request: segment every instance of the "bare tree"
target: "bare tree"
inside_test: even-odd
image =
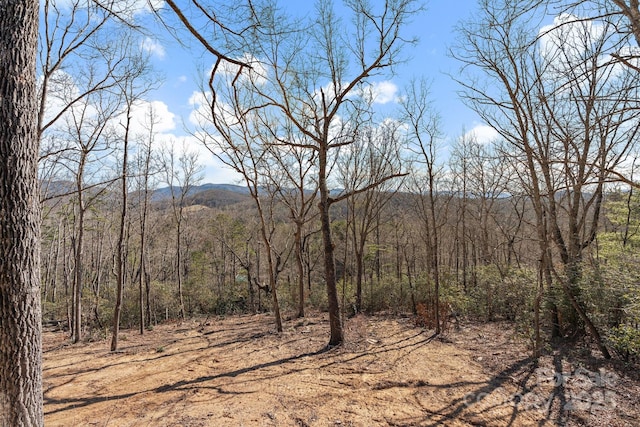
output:
[[[171,210],[176,229],[175,242],[175,273],[179,306],[178,316],[183,320],[185,316],[185,309],[183,293],[184,265],[184,238],[185,200],[195,185],[202,179],[201,172],[202,168],[198,161],[198,154],[194,151],[189,151],[185,144],[179,154],[176,150],[174,141],[161,152],[161,160],[164,179],[169,188],[171,199]]]
[[[112,177],[98,177],[90,164],[96,161],[106,167],[107,157],[112,153],[108,141],[112,135],[109,122],[120,108],[117,92],[119,86],[131,75],[131,49],[134,39],[132,27],[116,15],[130,12],[131,3],[113,1],[106,4],[98,4],[90,1],[76,0],[63,5],[49,1],[44,2],[42,19],[45,26],[40,35],[40,52],[38,64],[39,82],[38,136],[41,142],[40,170],[43,182],[47,183],[65,168],[73,177],[76,187],[63,194],[56,190],[52,195],[45,188],[43,200],[74,194],[77,199],[77,227],[73,239],[74,251],[74,280],[72,328],[74,343],[80,339],[82,310],[81,305],[84,269],[83,262],[85,215],[93,200],[98,197]],[[87,179],[86,174],[91,174],[93,179]],[[68,168],[72,165],[77,166],[72,170]]]
[[[247,289],[249,296],[249,309],[253,314],[257,313],[255,297],[256,291],[254,285],[257,280],[254,276],[255,264],[253,261],[253,245],[254,236],[252,232],[247,236],[243,233],[238,233],[240,228],[244,231],[244,227],[238,227],[240,223],[237,219],[234,225],[225,215],[220,215],[215,219],[222,224],[215,224],[219,228],[215,234],[217,240],[221,245],[221,252],[222,262],[224,264],[225,252],[229,252],[234,260],[234,265],[236,261],[245,272],[246,276]],[[222,287],[224,284],[224,273],[218,275],[218,294],[222,296]],[[223,264],[222,269],[226,268]]]
[[[598,229],[605,184],[618,176],[611,171],[620,170],[638,133],[638,110],[636,105],[638,81],[638,74],[619,66],[611,54],[625,47],[626,39],[620,36],[617,24],[605,20],[596,31],[590,20],[567,14],[558,18],[554,25],[541,29],[530,26],[543,11],[523,2],[508,5],[484,2],[481,17],[460,30],[465,46],[454,52],[467,68],[479,70],[487,79],[487,84],[474,80],[461,80],[469,105],[497,130],[510,147],[508,152],[517,169],[527,173],[522,177],[535,211],[539,245],[541,270],[548,286],[558,283],[576,317],[569,316],[569,327],[575,328],[578,317],[597,342],[604,356],[609,356],[596,326],[589,317],[578,293],[583,255],[594,240]],[[558,252],[564,270],[556,273],[552,259],[552,244]]]
[[[72,107],[83,100],[89,93],[114,87],[114,82],[107,73],[99,78],[93,78],[88,85],[76,91],[74,77],[83,74],[88,62],[99,58],[99,50],[103,49],[102,43],[107,32],[113,29],[111,25],[113,16],[108,7],[87,0],[74,0],[63,5],[53,1],[45,0],[43,6],[42,19],[44,26],[40,34],[40,49],[38,61],[40,84],[38,123],[39,137],[50,128]]]
[[[122,158],[120,178],[121,188],[121,207],[117,248],[116,271],[117,280],[116,295],[112,327],[112,339],[110,347],[110,351],[116,351],[118,347],[118,340],[120,321],[126,277],[126,270],[129,238],[128,231],[129,212],[128,207],[129,181],[129,153],[131,139],[136,138],[132,133],[132,116],[135,104],[152,88],[151,82],[147,78],[150,71],[148,57],[141,52],[137,52],[128,45],[126,50],[130,50],[128,63],[129,67],[124,72],[123,80],[118,83],[118,88],[124,104],[123,118],[120,124],[122,128]],[[141,326],[139,330],[143,331],[142,299],[142,286],[140,286],[140,298],[141,310],[140,318]],[[125,45],[131,40],[124,40]]]
[[[138,209],[140,252],[138,280],[139,290],[139,310],[140,334],[144,333],[145,324],[149,327],[151,323],[150,294],[151,280],[148,262],[148,237],[150,202],[150,195],[153,186],[152,175],[154,167],[153,156],[154,130],[157,120],[152,107],[149,106],[145,125],[148,131],[145,137],[141,137],[135,161],[137,172],[135,177]]]
[[[356,189],[371,187],[371,184],[382,182],[385,177],[400,173],[402,169],[402,161],[400,141],[400,122],[389,120],[374,128],[373,123],[363,126],[364,130],[360,132],[351,146],[343,152],[338,161],[339,180],[342,184],[345,191],[353,193],[347,200],[349,217],[348,224],[353,242],[353,250],[356,266],[356,280],[355,311],[359,312],[363,309],[362,294],[365,254],[370,235],[375,230],[379,230],[380,217],[384,208],[396,192],[401,183],[396,181],[388,181],[363,192],[355,192]]]
[[[506,158],[489,143],[479,143],[474,135],[463,135],[457,142],[451,157],[451,169],[460,188],[458,193],[462,200],[462,213],[464,222],[470,221],[469,227],[465,227],[464,233],[468,234],[467,238],[480,247],[477,252],[478,262],[482,265],[495,265],[500,271],[503,277],[507,269],[501,265],[504,258],[508,268],[511,262],[507,262],[513,251],[513,240],[519,229],[518,225],[523,221],[516,222],[516,230],[506,230],[512,225],[507,223],[504,210],[502,206],[509,195],[509,185],[512,181],[512,171]],[[503,228],[507,242],[497,241],[498,237],[491,232],[497,228]],[[502,257],[501,249],[507,250],[506,256]],[[515,205],[512,213],[519,213]]]
[[[40,271],[40,212],[37,173],[38,146],[35,61],[36,57],[39,1],[2,1],[0,6],[0,103],[0,209],[3,213],[0,217],[0,345],[0,424],[10,426],[43,426]]]
[[[256,110],[247,112],[247,105],[251,105],[251,94],[242,97],[232,90],[223,93],[226,102],[224,106],[218,106],[218,112],[214,112],[210,117],[216,133],[208,133],[206,129],[207,121],[203,124],[203,130],[194,134],[202,136],[202,141],[216,157],[240,175],[247,187],[257,209],[261,239],[266,251],[268,274],[268,284],[265,288],[271,293],[277,332],[283,331],[278,298],[277,277],[283,266],[282,259],[283,251],[277,249],[274,239],[276,228],[275,208],[277,192],[282,191],[279,180],[270,179],[274,162],[270,141],[271,134],[277,125],[264,111]],[[232,89],[230,85],[226,89]]]
[[[74,180],[75,212],[76,226],[72,240],[74,252],[74,282],[72,320],[72,343],[80,342],[81,337],[82,313],[82,291],[84,287],[84,270],[85,224],[86,215],[92,204],[96,202],[105,190],[100,184],[101,179],[88,179],[88,175],[94,177],[100,173],[100,166],[95,166],[104,162],[112,151],[110,122],[116,113],[119,101],[107,92],[94,92],[85,103],[78,104],[69,111],[69,115],[66,119],[67,133],[67,139],[70,145],[75,144],[72,150],[67,152],[64,157],[67,162],[65,166],[69,168]]]
[[[310,232],[306,232],[307,226],[316,216],[311,214],[318,194],[318,189],[316,183],[312,178],[315,167],[315,163],[312,157],[316,153],[296,147],[289,147],[271,146],[271,153],[274,160],[272,164],[272,170],[267,172],[272,186],[276,189],[278,198],[287,206],[294,228],[294,249],[297,275],[298,303],[298,317],[305,317],[305,294],[304,287],[305,269],[304,265],[305,251],[304,242]]]
[[[387,0],[375,11],[366,0],[354,0],[346,2],[346,8],[351,16],[353,26],[345,26],[336,13],[332,1],[322,0],[317,3],[315,16],[307,23],[293,22],[278,9],[273,1],[251,2],[241,12],[234,6],[239,28],[227,42],[227,46],[250,67],[225,67],[216,62],[209,80],[210,92],[210,120],[216,120],[222,107],[217,101],[216,96],[220,88],[213,76],[222,73],[232,77],[221,83],[230,84],[243,102],[246,114],[258,110],[267,110],[281,122],[287,122],[305,137],[304,141],[292,141],[274,129],[270,133],[271,144],[293,146],[317,153],[312,157],[317,163],[317,180],[319,191],[319,213],[323,240],[324,268],[330,319],[330,346],[340,344],[344,339],[337,292],[334,247],[332,238],[330,207],[356,193],[366,191],[401,174],[386,176],[366,187],[353,190],[335,197],[330,192],[332,167],[337,150],[352,143],[359,131],[357,118],[361,117],[368,104],[362,95],[369,79],[377,75],[392,71],[394,65],[402,62],[401,48],[411,41],[402,34],[405,25],[420,9],[414,0]]]
[[[40,140],[40,177],[45,198],[49,195],[49,186],[56,178],[61,164],[65,161],[64,156],[74,148],[67,145],[68,139],[63,137],[65,130],[64,122],[73,109],[81,108],[94,93],[115,90],[120,79],[119,70],[127,61],[121,49],[120,36],[127,38],[131,37],[131,27],[116,18],[115,12],[126,13],[126,9],[131,7],[133,3],[116,0],[100,3],[87,0],[74,0],[63,3],[47,0],[42,3],[42,26],[39,36],[39,52],[37,64],[38,80],[38,136]]]
[[[640,46],[640,3],[635,0],[585,0],[577,3],[578,7],[583,2],[588,8],[592,5],[596,7],[596,13],[594,13],[593,19],[603,18],[618,22],[620,14],[626,24],[618,26],[619,30],[631,37],[635,40],[636,45]],[[621,61],[625,66],[629,67],[637,72],[640,72],[640,67],[637,60],[639,55],[632,49],[623,49],[612,53],[612,56]]]
[[[439,259],[440,245],[440,237],[444,215],[438,206],[440,197],[438,185],[442,182],[443,167],[438,160],[438,145],[440,137],[440,117],[434,109],[429,98],[429,89],[425,80],[414,80],[408,87],[401,103],[403,117],[408,126],[408,136],[412,149],[416,154],[416,165],[426,169],[414,171],[413,183],[418,193],[418,213],[424,225],[423,230],[428,251],[429,269],[434,285],[433,311],[435,316],[435,333],[439,335],[441,331],[440,294],[440,263]]]

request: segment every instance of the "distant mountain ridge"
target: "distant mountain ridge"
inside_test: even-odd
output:
[[[212,184],[208,183],[190,188],[188,193],[185,198],[185,206],[199,205],[211,208],[221,208],[245,202],[251,199],[248,188],[242,186],[230,184]],[[169,202],[170,204],[171,196],[171,187],[164,187],[154,190],[151,196],[151,202],[163,204]],[[180,195],[181,187],[174,187],[175,195]]]
[[[190,188],[187,198],[192,198],[203,192],[222,191],[244,195],[249,195],[248,187],[231,184],[215,184],[207,183],[200,185],[194,186]],[[154,190],[150,200],[154,201],[160,201],[171,198],[171,187],[162,187]],[[177,190],[176,194],[179,194],[181,187],[177,186],[173,188]]]
[[[186,196],[185,201],[187,205],[201,205],[211,207],[222,207],[249,200],[249,191],[247,187],[238,185],[228,184],[215,184],[207,183],[192,187]],[[42,182],[40,187],[42,200],[58,200],[65,197],[73,196],[76,191],[75,183],[67,180],[52,181]],[[171,201],[171,187],[162,187],[150,191],[150,202],[163,204]],[[103,189],[110,184],[105,184],[94,186],[87,186],[87,191],[90,192]],[[180,195],[181,187],[174,187],[176,195]],[[133,190],[130,194],[135,195],[137,190]]]

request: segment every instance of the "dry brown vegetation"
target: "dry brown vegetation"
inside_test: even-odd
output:
[[[594,358],[556,353],[545,356],[535,365],[509,324],[465,325],[440,337],[433,337],[430,331],[415,327],[412,318],[371,317],[359,316],[346,321],[346,345],[326,350],[328,320],[325,314],[314,314],[305,318],[285,321],[285,333],[273,334],[272,318],[264,314],[197,320],[161,325],[141,336],[133,331],[123,331],[120,352],[110,353],[106,339],[71,346],[64,332],[45,332],[44,339],[45,422],[49,426],[91,425],[100,426],[422,426],[588,425],[619,426],[638,425],[640,384],[613,365]]]

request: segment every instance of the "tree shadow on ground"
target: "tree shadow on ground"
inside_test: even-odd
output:
[[[152,388],[129,393],[57,399],[50,397],[51,392],[68,384],[80,375],[85,375],[136,362],[128,361],[116,361],[92,368],[86,368],[49,376],[51,378],[68,376],[70,380],[44,391],[44,401],[47,406],[58,406],[57,408],[47,411],[47,415],[53,414],[106,402],[115,402],[147,393],[164,393],[200,389],[212,389],[221,394],[245,394],[241,392],[228,391],[229,383],[220,384],[215,381],[224,378],[235,378],[274,367],[291,366],[269,375],[265,373],[256,378],[248,378],[242,381],[260,381],[282,377],[307,370],[324,369],[337,365],[349,364],[363,357],[375,357],[384,353],[404,351],[406,355],[431,342],[436,335],[425,337],[421,331],[408,336],[397,334],[385,337],[385,344],[364,351],[352,352],[340,346],[331,348],[325,346],[317,350],[298,353],[290,356],[214,374],[187,380],[182,380]],[[159,359],[176,356],[181,357],[190,353],[197,354],[209,348],[222,349],[228,346],[252,342],[273,335],[269,332],[261,331],[256,328],[239,328],[237,335],[222,342],[213,342],[212,337],[217,331],[209,331],[200,334],[196,339],[204,339],[204,345],[196,348],[170,352],[152,357],[147,357],[138,363],[153,363]],[[316,358],[327,354],[327,358],[318,365],[293,364],[307,357]],[[301,334],[285,343],[290,344],[296,341],[305,341],[306,337]],[[180,344],[194,337],[172,340],[169,344]],[[193,360],[209,356],[205,354]]]
[[[185,390],[195,388],[203,388],[195,385],[227,377],[234,378],[244,374],[272,367],[284,365],[306,357],[314,357],[329,351],[326,346],[321,349],[313,352],[309,352],[289,357],[258,364],[243,368],[214,375],[200,377],[190,380],[183,380],[175,382],[171,384],[166,384],[151,390],[156,393],[163,393],[176,390]],[[294,372],[298,372],[305,369],[291,370],[283,373],[277,376],[283,376]]]
[[[414,353],[432,343],[437,336],[413,329],[403,329],[388,335],[362,334],[359,346],[366,346],[355,350],[347,346],[331,348],[321,347],[321,339],[309,340],[310,336],[293,329],[288,333],[276,335],[266,326],[254,327],[253,321],[251,326],[244,325],[230,337],[228,329],[224,335],[218,335],[220,330],[198,330],[198,334],[170,340],[174,346],[161,355],[147,354],[143,361],[115,359],[110,363],[93,368],[83,367],[76,371],[57,375],[66,381],[45,392],[45,404],[52,408],[47,415],[88,407],[95,411],[100,403],[122,401],[139,396],[143,399],[150,399],[155,394],[161,402],[183,401],[200,390],[211,390],[220,395],[248,395],[260,392],[261,383],[276,379],[278,384],[288,382],[288,376],[303,372],[306,378],[317,371],[325,370],[339,380],[331,380],[320,387],[346,388],[359,393],[380,392],[392,389],[408,389],[406,402],[415,409],[404,416],[386,421],[391,426],[435,426],[444,424],[495,425],[518,426],[525,420],[530,424],[566,424],[571,416],[564,409],[567,404],[567,391],[562,383],[542,387],[535,377],[538,364],[532,357],[518,357],[515,353],[487,380],[485,376],[468,378],[448,378],[446,383],[430,383],[418,377],[392,377],[384,375],[389,366],[402,362],[400,366],[408,366],[422,353]],[[122,393],[111,391],[111,395],[96,396],[95,392],[86,397],[52,398],[49,391],[64,386],[83,373],[90,373],[133,363],[153,363],[160,358],[177,356],[181,361],[170,378],[159,376],[141,390],[133,391],[122,389]],[[234,359],[230,356],[247,343],[253,343],[251,353],[260,352],[260,359]],[[563,354],[555,354],[552,363],[544,363],[548,374],[563,375]],[[529,394],[541,396],[541,404],[534,415],[526,414],[531,409],[530,402],[523,401],[523,397]],[[188,377],[188,366],[192,363],[213,371],[200,371]],[[434,404],[428,396],[440,389],[443,397]],[[275,358],[268,352],[275,346],[282,349]],[[310,407],[318,403],[312,395],[308,401]],[[257,387],[240,387],[251,382]],[[367,374],[366,380],[358,374]],[[215,348],[215,353],[206,352]]]
[[[437,385],[425,383],[408,385],[418,389],[425,388],[448,389],[454,389],[471,385],[478,387],[462,396],[454,399],[444,407],[435,409],[422,406],[422,410],[427,414],[426,419],[424,416],[400,420],[392,423],[393,426],[438,426],[448,422],[462,421],[474,425],[493,425],[516,426],[520,425],[518,418],[521,411],[519,397],[530,391],[526,385],[530,376],[534,374],[537,364],[534,358],[528,357],[517,361],[495,375],[488,381],[477,382],[463,381]],[[491,396],[492,393],[501,391],[507,383],[513,380],[514,374],[526,371],[526,376],[518,385],[518,389],[515,393],[501,397],[501,399],[495,400],[497,396]],[[492,415],[491,412],[499,407],[509,404],[512,408],[511,413],[508,417]]]

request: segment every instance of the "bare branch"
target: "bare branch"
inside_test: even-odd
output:
[[[222,53],[211,45],[203,36],[191,23],[186,17],[181,10],[173,0],[166,0],[166,2],[174,12],[180,21],[195,38],[199,41],[201,45],[216,57],[230,63],[238,66],[241,68],[252,68],[250,64],[234,59]]]
[[[329,200],[329,204],[333,204],[358,194],[366,192],[374,189],[378,187],[382,184],[392,179],[408,176],[410,173],[395,173],[387,176],[377,181],[359,189],[340,194],[339,196],[334,198],[330,197]]]

